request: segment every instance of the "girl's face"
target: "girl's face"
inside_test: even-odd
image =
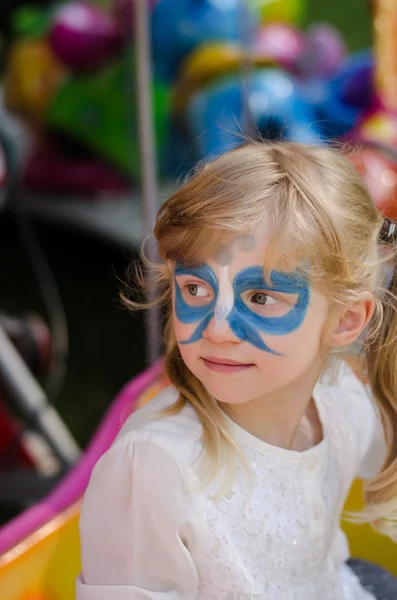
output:
[[[174,331],[182,358],[189,369],[218,401],[228,403],[244,403],[279,390],[298,381],[320,361],[322,335],[327,316],[329,304],[326,296],[311,288],[305,280],[296,272],[271,271],[272,286],[267,285],[263,273],[263,260],[269,238],[263,231],[261,236],[238,238],[233,244],[200,267],[191,268],[178,264],[174,268],[173,304]]]

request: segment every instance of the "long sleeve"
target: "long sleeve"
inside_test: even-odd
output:
[[[78,579],[76,600],[193,600],[197,597],[198,578],[192,554],[199,551],[201,537],[205,526],[198,495],[191,494],[185,488],[178,463],[174,456],[156,443],[149,432],[131,433],[118,441],[96,466],[84,498],[80,522],[82,572]]]

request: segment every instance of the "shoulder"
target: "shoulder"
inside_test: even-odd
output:
[[[333,439],[346,449],[349,444],[351,450],[355,449],[358,460],[362,459],[368,451],[376,432],[382,431],[379,413],[371,391],[368,385],[363,381],[359,377],[345,361],[339,360],[334,362],[330,368],[324,375],[318,385],[318,392],[321,399],[321,403],[326,412],[326,419],[334,433]]]
[[[131,486],[138,487],[143,496],[151,493],[164,495],[167,480],[171,486],[170,493],[173,498],[178,489],[189,491],[194,471],[194,451],[198,455],[201,449],[201,425],[195,412],[190,405],[184,407],[179,414],[162,416],[161,412],[173,405],[178,398],[178,391],[173,387],[168,387],[162,391],[146,405],[135,412],[128,417],[111,447],[103,454],[94,467],[86,494],[85,504],[87,505],[87,498],[106,487],[114,491],[124,489],[126,498],[130,493]]]
[[[178,400],[179,392],[174,386],[169,386],[160,392],[144,406],[140,408],[129,416],[122,427],[113,445],[115,447],[138,445],[143,442],[157,445],[170,454],[179,462],[184,458],[188,459],[198,452],[197,448],[201,446],[202,428],[198,415],[192,406],[188,403],[178,414],[169,414],[163,413]]]
[[[327,403],[334,408],[338,408],[343,413],[349,413],[354,410],[358,419],[362,418],[367,419],[374,416],[376,410],[375,405],[371,391],[369,387],[353,370],[347,362],[339,359],[334,361],[323,375],[317,387],[324,392]]]
[[[143,574],[142,560],[150,571],[152,565],[172,563],[167,569],[170,574],[177,560],[186,569],[186,549],[182,543],[185,539],[191,552],[200,552],[206,537],[206,518],[201,495],[194,493],[191,467],[183,447],[186,443],[179,416],[170,417],[170,426],[160,425],[163,419],[153,419],[153,424],[147,424],[142,415],[167,407],[177,396],[172,390],[166,390],[153,400],[151,407],[131,415],[112,446],[99,460],[94,468],[82,502],[79,526],[80,530],[84,576],[96,583],[98,579],[109,578],[106,583],[136,583]],[[191,431],[195,430],[191,414]],[[190,418],[185,416],[186,424]]]

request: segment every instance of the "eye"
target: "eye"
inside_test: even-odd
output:
[[[205,283],[197,282],[193,282],[188,280],[180,283],[180,285],[183,297],[186,303],[191,306],[204,306],[209,304],[213,299],[214,295],[212,289],[208,287]]]
[[[251,296],[250,301],[251,302],[260,306],[272,306],[276,305],[280,303],[280,300],[264,292],[256,292]]]
[[[210,295],[208,291],[205,286],[198,284],[194,283],[196,284],[186,284],[185,288],[186,288],[190,296],[197,297],[207,297]]]

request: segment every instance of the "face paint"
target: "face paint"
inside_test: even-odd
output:
[[[204,331],[213,317],[218,295],[218,282],[215,274],[209,265],[205,265],[195,268],[186,268],[181,265],[177,264],[174,271],[175,285],[175,311],[177,318],[183,323],[188,324],[201,322],[192,335],[188,340],[179,342],[185,344],[194,342],[200,339]],[[209,304],[199,307],[190,306],[184,299],[176,277],[186,275],[200,279],[209,285],[212,289],[214,293],[214,298]]]
[[[186,303],[183,297],[177,281],[175,281],[175,312],[178,319],[183,323],[189,323],[200,322],[198,326],[190,338],[179,343],[187,344],[199,340],[213,317],[218,321],[225,317],[234,334],[240,339],[248,342],[260,349],[275,354],[279,354],[264,343],[258,331],[270,335],[285,335],[294,331],[301,325],[306,315],[310,298],[310,286],[298,273],[284,273],[276,271],[271,272],[271,287],[265,282],[263,268],[259,266],[249,267],[236,274],[233,284],[233,300],[224,278],[228,274],[226,269],[223,275],[221,269],[221,286],[219,286],[215,273],[207,264],[198,268],[185,269],[181,266],[175,267],[175,278],[179,275],[188,275],[199,278],[209,285],[214,293],[214,299],[203,307],[193,307]],[[288,313],[280,317],[266,317],[258,314],[249,308],[242,298],[242,293],[253,290],[274,293],[294,294],[298,296],[297,300]],[[222,295],[220,300],[220,288],[222,288]]]
[[[219,291],[215,309],[215,328],[219,330],[222,321],[226,319],[232,310],[234,303],[234,294],[233,287],[229,278],[228,266],[220,266],[220,272]]]
[[[227,247],[223,247],[219,250],[218,251],[214,257],[214,262],[219,265],[222,266],[226,266],[231,263],[233,259],[233,254],[231,245]]]
[[[239,237],[228,245],[220,248],[214,258],[214,262],[220,266],[219,295],[216,303],[215,314],[215,327],[217,330],[230,313],[234,304],[234,294],[233,287],[229,279],[228,266],[233,261],[233,249],[236,245],[242,252],[250,252],[256,244],[256,239],[254,235],[244,235]]]
[[[223,246],[218,250],[213,259],[215,263],[221,266],[227,266],[232,262],[234,253],[234,248],[237,247],[241,251],[246,252],[250,252],[255,246],[257,242],[255,235],[244,235],[238,237],[238,238],[226,246]]]
[[[265,282],[263,268],[259,266],[247,268],[237,274],[234,280],[235,304],[233,311],[227,320],[233,332],[241,339],[248,342],[261,349],[275,354],[279,354],[267,346],[257,332],[257,330],[269,335],[285,335],[293,332],[301,325],[306,315],[310,297],[310,289],[308,283],[297,273],[284,273],[276,271],[271,271],[271,287]],[[298,295],[297,301],[288,313],[280,317],[267,317],[260,315],[253,311],[246,305],[241,296],[245,291],[255,290]]]
[[[256,237],[253,235],[244,235],[246,236],[241,236],[238,240],[238,248],[244,252],[250,252],[255,246],[257,242]]]

